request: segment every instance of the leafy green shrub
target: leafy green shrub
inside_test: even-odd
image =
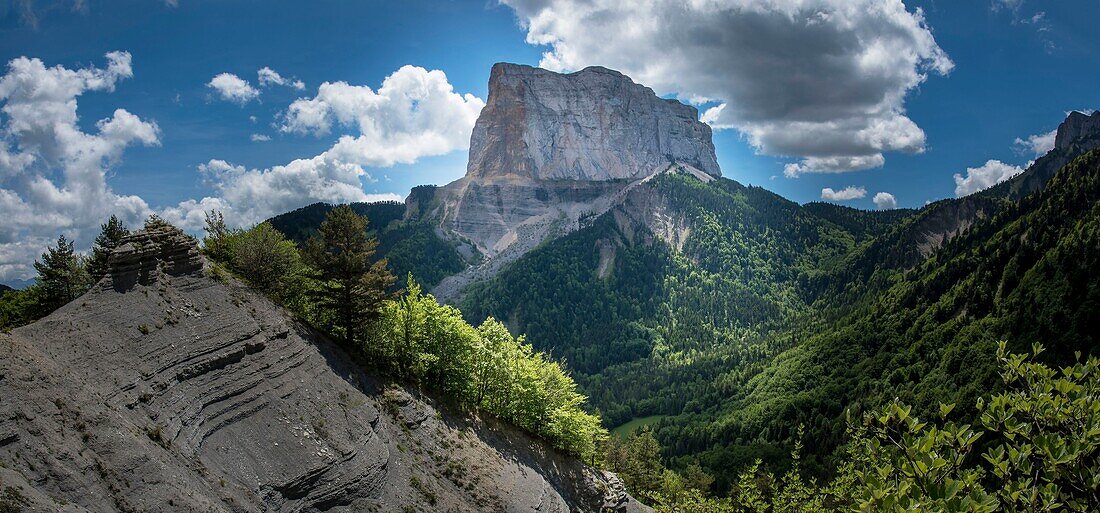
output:
[[[710,498],[700,489],[676,492],[673,480],[639,482],[630,475],[631,469],[619,470],[633,493],[653,503],[659,512],[797,512],[822,511],[979,513],[1000,512],[1100,512],[1100,359],[1093,357],[1057,371],[1033,360],[1043,351],[1037,344],[1030,355],[1010,354],[1003,342],[996,353],[1006,391],[978,401],[981,427],[947,420],[955,409],[951,404],[940,406],[941,424],[920,420],[910,407],[897,400],[878,411],[863,416],[860,423],[850,422],[845,461],[832,481],[822,485],[802,477],[799,462],[800,445],[795,446],[792,469],[780,479],[761,469],[759,461],[740,475],[727,498]],[[979,441],[984,439],[989,448],[981,452]],[[654,459],[652,449],[639,451]],[[624,457],[610,455],[609,463]]]
[[[608,436],[598,417],[584,411],[585,397],[578,392],[576,383],[564,372],[559,364],[534,351],[523,337],[514,338],[502,323],[490,317],[477,328],[465,322],[457,308],[437,303],[433,296],[425,294],[409,274],[405,295],[383,304],[380,316],[361,348],[367,358],[404,380],[426,384],[456,399],[461,403],[491,413],[549,441],[558,448],[594,462],[598,453],[597,448]]]
[[[1057,371],[1033,360],[1044,350],[1037,344],[1030,355],[1010,354],[1002,341],[997,354],[1003,381],[1009,389],[986,400],[980,399],[977,405],[983,430],[951,422],[933,427],[912,416],[908,407],[895,402],[878,415],[866,416],[863,429],[857,431],[856,454],[867,464],[855,471],[862,493],[857,497],[863,508],[893,508],[930,507],[939,511],[1100,511],[1100,359],[1093,357]],[[996,441],[977,461],[967,457],[976,451],[976,441],[983,435]],[[943,405],[940,416],[946,417],[954,406]]]

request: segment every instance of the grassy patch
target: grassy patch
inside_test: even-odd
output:
[[[655,415],[651,416],[635,418],[610,430],[611,434],[620,438],[626,438],[629,434],[642,427],[654,424],[666,416],[664,415]]]

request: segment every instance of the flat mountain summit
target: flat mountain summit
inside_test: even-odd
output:
[[[677,162],[689,164],[711,175],[719,176],[721,172],[717,163],[709,126],[699,121],[697,109],[674,100],[659,98],[650,88],[637,84],[621,73],[601,67],[589,67],[575,73],[563,74],[525,65],[498,63],[491,70],[488,100],[476,123],[472,134],[467,176],[481,179],[511,177],[545,180],[580,180],[591,181],[642,178]]]
[[[410,198],[409,218],[429,221],[437,226],[441,234],[466,246],[465,252],[484,259],[460,274],[448,278],[432,291],[441,301],[456,298],[467,285],[495,275],[500,268],[546,240],[579,229],[584,221],[610,210],[636,185],[662,172],[686,172],[707,180],[721,176],[709,126],[699,121],[697,109],[674,100],[660,98],[650,88],[637,84],[624,74],[602,67],[589,67],[574,73],[564,74],[524,65],[497,63],[491,70],[488,101],[472,132],[467,175],[435,191],[430,198]]]
[[[156,511],[232,512],[393,511],[505,511],[511,512],[644,511],[626,494],[617,478],[591,468],[503,423],[469,414],[411,390],[383,383],[360,369],[336,345],[260,295],[229,278],[208,277],[194,239],[162,223],[130,236],[111,257],[111,273],[88,293],[37,322],[0,336],[0,481],[23,497],[26,512],[111,512]]]

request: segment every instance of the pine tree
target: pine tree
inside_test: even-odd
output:
[[[322,307],[334,313],[338,330],[348,345],[352,346],[359,338],[364,324],[378,317],[383,301],[388,298],[387,288],[394,283],[394,278],[387,269],[385,259],[371,263],[378,244],[376,239],[368,238],[366,233],[367,219],[357,214],[348,205],[342,205],[329,212],[316,235],[308,241],[305,250],[307,260],[316,270],[319,283],[316,295]]]
[[[80,257],[74,250],[73,243],[62,234],[58,240],[56,247],[49,247],[46,253],[42,254],[41,261],[35,261],[34,266],[39,275],[37,280],[43,291],[42,316],[53,311],[79,296],[88,289],[88,276]]]
[[[112,215],[106,224],[101,225],[101,232],[97,237],[92,248],[92,254],[87,265],[87,270],[92,283],[96,283],[109,272],[109,257],[113,250],[120,245],[122,239],[131,233],[116,216]]]
[[[649,426],[644,426],[632,434],[628,443],[630,456],[627,468],[622,477],[626,485],[636,494],[648,498],[661,491],[663,482],[664,467],[660,458],[660,445]]]

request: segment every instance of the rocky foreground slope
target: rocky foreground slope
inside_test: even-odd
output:
[[[206,277],[194,241],[166,224],[134,235],[111,257],[112,273],[89,293],[38,322],[0,336],[0,498],[27,511],[103,512],[174,511],[216,512],[305,511],[501,511],[513,512],[642,511],[614,476],[593,469],[504,424],[463,413],[402,387],[384,384],[357,368],[337,346],[290,317],[285,311],[237,283]]]

